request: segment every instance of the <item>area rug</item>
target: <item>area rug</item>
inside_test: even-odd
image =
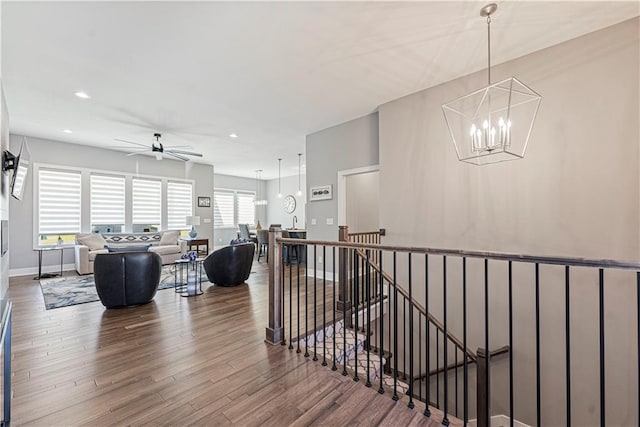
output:
[[[94,276],[92,275],[49,278],[40,280],[41,288],[47,310],[57,308],[74,305],[97,301],[100,301],[95,287]],[[166,289],[174,287],[174,274],[173,266],[163,266],[158,290]],[[203,272],[202,281],[207,283],[208,279]]]

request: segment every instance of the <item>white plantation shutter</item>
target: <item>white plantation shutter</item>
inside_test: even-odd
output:
[[[214,190],[214,227],[234,227],[234,191]]]
[[[254,205],[255,193],[250,193],[238,192],[236,195],[236,200],[237,224],[246,224],[253,225],[255,222],[255,207]]]
[[[161,222],[161,215],[162,203],[161,196],[162,192],[161,181],[154,180],[136,179],[134,178],[132,182],[132,224],[155,224],[159,225]]]
[[[192,197],[192,185],[189,183],[167,182],[167,229],[172,230],[179,230],[191,228],[186,225],[186,216],[192,216],[193,195]]]
[[[125,224],[125,180],[123,176],[113,176],[92,174],[90,178],[91,224]]]
[[[38,175],[38,192],[39,196],[38,207],[38,234],[69,234],[81,232],[81,176],[80,172],[40,169]]]

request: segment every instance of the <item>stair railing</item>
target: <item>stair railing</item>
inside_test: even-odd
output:
[[[502,408],[512,425],[518,420],[530,425],[552,424],[583,425],[598,416],[600,425],[638,425],[640,418],[640,263],[633,262],[540,256],[332,241],[283,239],[279,228],[271,228],[270,233],[269,323],[266,335],[266,342],[284,345],[347,375],[399,400],[446,424],[455,419],[453,394],[458,395],[458,379],[452,382],[454,390],[444,380],[442,389],[436,393],[441,411],[416,399],[412,384],[423,371],[447,378],[458,374],[456,355],[463,357],[461,423],[467,424],[475,415],[478,426],[489,426],[497,408]],[[470,408],[469,366],[471,346],[486,349],[501,335],[505,336],[509,359],[476,356],[476,365],[482,373],[479,394],[486,410]],[[425,340],[425,346],[462,329],[462,352],[458,344],[442,345],[442,362],[432,363],[433,356],[439,357],[440,351],[421,351],[414,338],[435,329],[435,337]],[[583,387],[579,382],[592,376],[591,367],[583,358],[595,356],[598,387]],[[493,368],[508,371],[504,384],[492,375]],[[291,253],[294,246],[298,255],[295,261],[282,258],[283,252]],[[393,360],[392,378],[383,369],[390,356]],[[521,395],[523,382],[534,390],[533,396]],[[441,314],[440,328],[429,314],[435,310]],[[398,365],[399,356],[410,359],[401,370]],[[397,373],[408,374],[409,385],[403,384]],[[371,261],[373,252],[378,254],[378,272]],[[438,386],[432,383],[423,390],[433,392]],[[632,354],[622,363],[615,363],[623,355]],[[514,322],[514,301],[517,297],[517,318]],[[564,366],[564,375],[557,375],[557,366]],[[535,372],[534,381],[521,375]],[[612,326],[617,326],[615,334],[606,335]],[[572,395],[572,390],[580,384],[580,392]],[[620,325],[620,318],[625,319],[624,329]],[[586,339],[594,336],[593,344]]]

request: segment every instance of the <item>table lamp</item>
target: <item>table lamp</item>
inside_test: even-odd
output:
[[[189,235],[191,239],[195,239],[197,235],[197,230],[196,232],[195,226],[199,226],[200,224],[200,217],[198,216],[187,216],[186,219],[186,225],[191,225],[192,227],[189,233]]]

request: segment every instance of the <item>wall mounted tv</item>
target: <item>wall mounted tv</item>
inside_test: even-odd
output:
[[[26,185],[26,181],[30,167],[31,158],[27,143],[26,138],[23,138],[19,154],[15,156],[6,150],[4,154],[3,167],[4,172],[13,168],[14,172],[11,181],[10,191],[12,196],[20,201],[24,194],[24,190]]]

